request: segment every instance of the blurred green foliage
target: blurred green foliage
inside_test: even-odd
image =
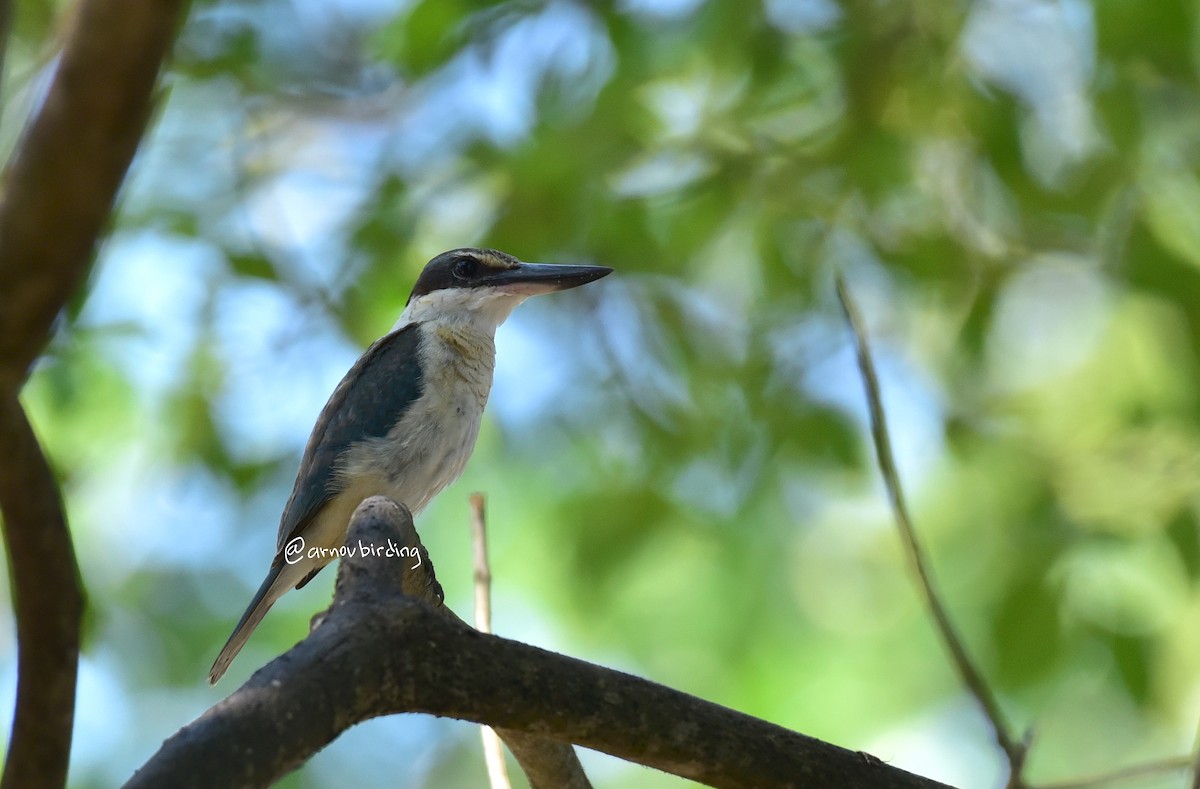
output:
[[[393,322],[423,261],[447,247],[489,244],[530,260],[603,262],[618,271],[601,285],[524,306],[501,332],[497,387],[477,452],[465,476],[418,521],[455,608],[470,604],[466,493],[488,493],[499,632],[630,671],[962,786],[995,786],[1003,771],[985,726],[956,679],[908,574],[867,442],[862,391],[830,282],[842,269],[869,320],[905,485],[949,608],[1014,722],[1037,732],[1028,775],[1044,782],[1188,751],[1200,716],[1200,410],[1200,102],[1196,3],[1179,0],[979,0],[973,3],[806,0],[628,0],[622,3],[213,0],[195,3],[175,53],[159,120],[137,162],[88,296],[71,315],[24,395],[65,483],[91,608],[72,784],[103,787],[125,778],[163,738],[303,635],[307,618],[326,603],[330,578],[276,608],[220,689],[206,689],[202,675],[269,561],[275,528],[309,424],[353,356]],[[286,785],[464,786],[484,780],[472,727],[401,718],[359,727],[286,781]],[[9,107],[32,107],[58,36],[48,4],[22,2],[5,88]],[[678,785],[662,776],[596,759],[588,765],[602,786]],[[7,111],[0,134],[11,146],[22,116]]]

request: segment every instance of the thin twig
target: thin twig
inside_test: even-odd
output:
[[[1134,765],[1085,778],[1039,785],[1037,789],[1090,789],[1104,785],[1178,771],[1186,770],[1192,764],[1189,756],[1182,756]]]
[[[877,376],[862,319],[840,272],[836,277],[837,294],[855,339],[858,363],[863,380],[869,409],[873,441],[879,465],[909,562],[923,592],[937,628],[950,653],[953,663],[965,686],[978,703],[992,726],[996,741],[1007,757],[1010,769],[1009,787],[1023,786],[1021,775],[1029,743],[1014,737],[992,690],[971,659],[938,594],[907,508],[893,454]]]
[[[474,563],[475,627],[482,632],[491,634],[491,601],[490,597],[491,575],[488,557],[484,498],[481,493],[475,492],[470,497],[472,539]],[[480,730],[490,786],[494,789],[512,789],[500,739],[494,729],[485,725]]]
[[[0,0],[0,86],[3,85],[4,68],[6,59],[13,18],[13,0]],[[0,110],[6,105],[9,97],[5,94],[0,93]]]
[[[1196,740],[1193,748],[1194,752],[1191,758],[1191,776],[1190,785],[1191,789],[1200,789],[1200,731],[1197,731]]]
[[[491,576],[488,556],[484,496],[476,491],[470,497],[472,538],[474,565],[475,623],[476,629],[486,633],[492,633],[491,616],[491,603],[490,596]]]

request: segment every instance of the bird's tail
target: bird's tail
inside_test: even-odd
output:
[[[232,661],[240,651],[254,630],[274,603],[286,588],[275,589],[284,563],[278,561],[273,563],[270,571],[216,659],[208,675],[209,683],[214,684],[223,676]]]

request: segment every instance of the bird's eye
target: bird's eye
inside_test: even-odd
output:
[[[472,278],[478,272],[478,262],[473,258],[463,257],[456,260],[451,269],[451,273],[456,279],[465,280]]]

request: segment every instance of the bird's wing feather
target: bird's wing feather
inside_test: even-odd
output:
[[[423,385],[418,357],[419,324],[410,324],[379,339],[359,358],[339,384],[323,409],[305,449],[292,493],[280,523],[277,545],[277,552],[299,533],[317,513],[338,491],[337,460],[352,445],[366,439],[385,436],[407,410],[422,395]]]

